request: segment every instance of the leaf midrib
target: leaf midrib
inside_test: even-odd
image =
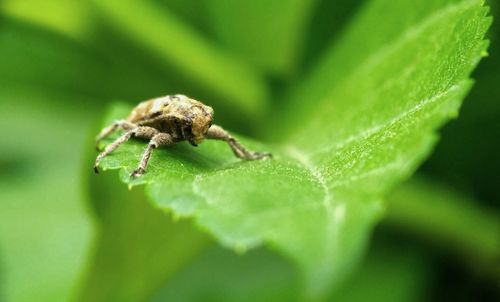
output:
[[[420,112],[428,106],[433,104],[437,101],[453,92],[457,91],[461,88],[461,84],[465,82],[462,80],[459,84],[455,84],[443,91],[436,93],[432,97],[423,99],[414,106],[402,112],[396,116],[385,121],[372,126],[369,128],[348,137],[340,141],[336,144],[330,147],[321,148],[309,154],[309,156],[314,157],[327,153],[334,152],[338,152],[343,149],[347,148],[352,144],[358,141],[364,140],[372,136],[381,132],[386,128],[399,123],[400,125],[406,119]]]
[[[328,259],[325,265],[329,265],[335,257],[335,246],[337,246],[334,241],[337,236],[335,236],[336,230],[341,229],[335,227],[341,220],[340,218],[344,216],[343,213],[344,206],[340,205],[336,208],[332,205],[333,199],[333,195],[326,178],[318,167],[312,163],[306,153],[295,147],[289,147],[285,149],[287,154],[298,162],[306,169],[322,188],[324,195],[322,205],[325,209],[328,217],[323,246],[324,250],[323,252],[325,256],[324,259]]]
[[[294,161],[296,165],[309,172],[313,179],[317,182],[324,192],[324,197],[321,203],[313,201],[300,208],[315,208],[321,205],[332,217],[336,215],[335,208],[332,203],[333,197],[332,189],[344,186],[356,180],[386,172],[389,168],[399,166],[401,162],[393,162],[389,164],[359,175],[354,179],[353,177],[328,185],[328,179],[312,161],[314,157],[320,154],[334,151],[338,151],[357,141],[366,139],[383,131],[388,127],[398,124],[404,124],[404,121],[411,118],[411,116],[419,112],[448,94],[459,89],[460,85],[456,84],[444,91],[436,94],[432,97],[423,100],[413,107],[393,118],[388,120],[357,135],[350,138],[348,142],[345,142],[327,149],[323,149],[309,154],[298,147],[293,145],[287,145],[281,150],[288,158]],[[203,193],[197,188],[196,183],[201,179],[201,175],[194,175],[195,177],[192,182],[192,191],[198,196],[204,200],[207,204],[211,203]],[[271,210],[272,214],[291,211],[293,209],[284,207],[282,208],[275,208]],[[258,217],[261,215],[269,215],[269,209],[260,213],[256,212],[252,212],[252,217]],[[209,173],[217,173],[226,169],[225,167]]]
[[[342,207],[335,208],[332,203],[333,199],[332,189],[343,186],[365,177],[372,177],[381,173],[385,173],[395,167],[399,167],[402,163],[398,161],[389,164],[356,176],[356,179],[352,178],[328,185],[328,180],[318,167],[313,162],[313,158],[323,153],[330,152],[336,152],[347,147],[353,143],[365,139],[381,132],[385,129],[399,123],[400,124],[439,100],[453,92],[459,90],[461,86],[458,84],[454,84],[443,91],[439,92],[428,98],[422,100],[414,106],[387,120],[362,131],[339,142],[336,145],[318,150],[312,153],[308,153],[296,146],[291,144],[284,148],[286,154],[306,169],[322,188],[324,196],[322,201],[322,205],[325,209],[329,218],[325,233],[325,240],[323,245],[325,255],[331,256],[324,258],[329,260],[334,258],[334,244],[336,225],[341,215],[337,215]],[[461,9],[474,4],[471,0],[466,0],[455,4],[448,4],[436,12],[430,15],[406,30],[393,42],[382,48],[369,57],[346,77],[345,81],[351,81],[355,78],[357,74],[367,72],[388,57],[391,53],[396,51],[408,41],[415,38],[435,23]],[[335,220],[334,216],[338,216]]]

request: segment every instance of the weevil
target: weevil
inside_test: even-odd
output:
[[[145,173],[150,158],[155,148],[166,146],[182,141],[188,141],[191,145],[196,146],[206,139],[221,140],[227,142],[234,154],[239,158],[247,160],[255,160],[269,158],[272,154],[265,152],[254,152],[247,149],[219,125],[212,124],[215,110],[201,102],[180,94],[175,95],[169,95],[141,102],[134,108],[126,119],[116,121],[111,125],[102,129],[96,139],[97,148],[101,141],[117,130],[124,130],[123,134],[106,147],[97,157],[94,166],[94,171],[98,174],[98,166],[101,160],[131,138],[135,137],[149,140],[138,166],[131,174],[131,177],[138,177]]]

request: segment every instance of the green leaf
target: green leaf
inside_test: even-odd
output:
[[[2,135],[2,149],[0,159],[0,300],[21,302],[38,301],[70,301],[80,273],[84,266],[85,254],[91,239],[92,229],[80,189],[81,156],[85,149],[84,144],[85,128],[89,127],[90,123],[89,107],[80,106],[87,100],[74,96],[71,100],[76,102],[70,106],[63,106],[60,100],[68,100],[67,96],[45,96],[25,90],[13,90],[13,86],[2,86],[0,93],[0,127],[6,129]]]
[[[500,19],[500,1],[489,1],[494,22],[487,35],[491,38],[491,45],[488,50],[489,54],[480,64],[474,74],[476,84],[464,102],[459,119],[448,125],[442,131],[443,137],[432,156],[426,163],[424,171],[429,172],[435,177],[449,184],[474,193],[474,198],[479,202],[493,201],[492,206],[500,199],[500,190],[498,190],[498,172],[500,168],[500,141],[500,101],[499,71],[500,67]]]
[[[242,141],[252,149],[274,152],[273,160],[246,162],[235,159],[224,143],[209,141],[196,149],[183,144],[157,151],[153,156],[147,174],[135,181],[127,177],[137,165],[145,145],[137,141],[129,142],[101,163],[103,168],[121,170],[122,180],[131,185],[146,184],[146,193],[156,206],[173,211],[176,215],[195,218],[200,226],[209,230],[221,244],[242,251],[266,243],[290,258],[298,265],[305,281],[304,299],[319,299],[340,282],[353,268],[362,253],[373,227],[383,212],[382,198],[388,190],[411,174],[430,151],[436,140],[435,130],[456,114],[461,102],[471,85],[470,73],[484,53],[487,45],[483,37],[491,21],[480,1],[473,0],[444,2],[439,5],[422,5],[421,9],[399,14],[400,1],[377,0],[369,3],[347,32],[339,49],[352,49],[353,57],[336,59],[347,61],[336,68],[332,66],[328,77],[319,77],[329,70],[322,68],[305,83],[301,101],[311,109],[295,112],[294,123],[282,123],[280,129],[289,133],[279,146],[266,146],[247,140]],[[110,113],[107,122],[124,117],[129,109],[121,107]],[[384,18],[380,23],[381,12],[394,14]],[[368,36],[381,36],[373,42]],[[308,86],[314,98],[307,97]],[[409,0],[404,5],[411,7]]]
[[[335,269],[335,274],[343,275],[351,264],[350,259],[359,255],[366,241],[366,229],[370,229],[381,209],[379,202],[365,203],[353,199],[350,203],[330,200],[331,194],[323,180],[306,162],[292,158],[286,153],[292,153],[295,157],[297,151],[283,151],[267,147],[266,151],[273,151],[274,160],[245,162],[235,159],[228,147],[221,142],[207,141],[195,150],[184,143],[160,151],[154,154],[147,172],[142,178],[131,180],[128,176],[136,167],[145,145],[138,141],[131,141],[104,160],[101,166],[106,169],[122,168],[121,178],[131,185],[148,184],[146,192],[159,208],[172,209],[175,215],[183,217],[198,217],[198,224],[210,230],[222,244],[242,252],[268,241],[297,261],[308,276],[310,290],[321,292],[329,286],[333,279],[331,268]],[[108,117],[112,120],[124,116],[126,109],[118,105]],[[245,144],[256,150],[264,150],[263,146],[244,140]]]
[[[310,111],[323,111],[318,104],[326,103],[330,110],[336,112],[332,119],[344,113],[340,112],[364,104],[353,103],[352,94],[362,97],[378,94],[389,102],[400,96],[400,102],[410,103],[433,96],[436,91],[444,92],[451,82],[466,78],[471,69],[471,64],[475,66],[480,56],[471,57],[468,64],[457,64],[462,47],[471,47],[484,32],[491,22],[490,18],[480,21],[474,15],[477,11],[466,8],[484,2],[480,0],[462,1],[458,0],[416,1],[405,0],[392,3],[382,0],[369,0],[350,22],[350,26],[330,48],[310,75],[304,79],[298,79],[297,88],[289,92],[289,109],[277,108],[283,117],[279,122],[298,126],[294,128],[284,128],[289,133],[294,133],[297,128],[301,128],[304,114],[313,118]],[[371,98],[365,98],[364,103],[382,106],[386,104],[373,102]],[[283,135],[282,127],[274,127],[278,137]],[[456,31],[464,31],[465,36],[457,36]],[[476,31],[468,26],[479,26],[480,30]],[[425,34],[434,30],[438,30],[426,38]],[[432,38],[443,37],[443,41],[436,41]],[[415,92],[410,95],[404,94],[405,90]],[[483,7],[483,12],[478,14],[485,14],[487,9]],[[380,22],[380,17],[384,15],[384,22]],[[451,44],[456,46],[449,48],[445,46]],[[452,41],[453,36],[460,41]],[[390,94],[389,98],[380,94]],[[398,82],[390,81],[397,78]],[[331,113],[327,111],[324,115]]]

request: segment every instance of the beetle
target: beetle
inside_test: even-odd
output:
[[[213,124],[214,110],[201,102],[181,94],[159,97],[141,102],[134,108],[126,119],[116,121],[111,125],[102,129],[96,139],[96,147],[104,139],[117,130],[124,130],[123,134],[110,144],[97,156],[94,166],[94,171],[98,174],[98,166],[102,159],[114,151],[121,145],[133,137],[149,140],[138,167],[131,173],[131,177],[138,177],[144,174],[153,150],[159,147],[166,146],[182,141],[188,141],[191,145],[196,146],[206,139],[221,140],[227,142],[236,157],[246,160],[255,160],[269,158],[273,155],[269,153],[249,151],[225,130],[220,126]]]

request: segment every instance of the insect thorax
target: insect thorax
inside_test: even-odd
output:
[[[203,139],[203,135],[206,131],[211,123],[213,112],[212,108],[192,99],[182,95],[162,97],[146,101],[139,104],[131,113],[127,120],[131,122],[139,125],[152,127],[162,132],[171,134],[174,139],[178,141],[184,139],[188,140],[193,144],[197,144]]]

